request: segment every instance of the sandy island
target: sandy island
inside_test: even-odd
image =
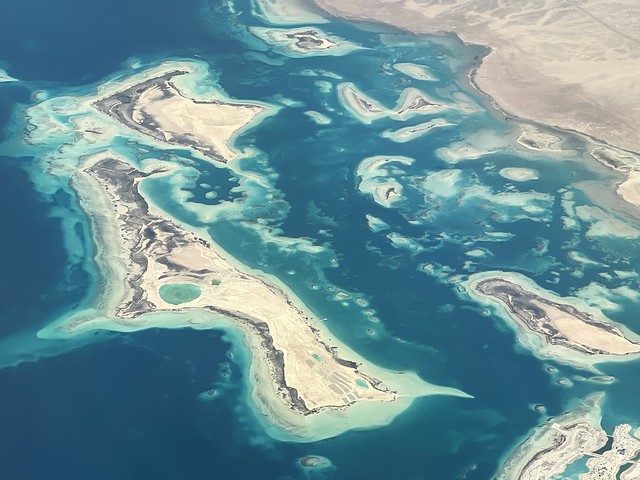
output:
[[[5,70],[1,69],[0,70],[0,83],[9,82],[13,82],[18,80],[10,76]]]
[[[417,80],[426,81],[437,81],[437,78],[433,76],[433,75],[426,66],[413,63],[397,63],[393,65],[394,69],[408,76]]]
[[[197,101],[182,94],[171,80],[189,72],[181,70],[175,70],[135,84],[127,88],[100,99],[94,103],[95,107],[132,129],[161,141],[174,145],[194,148],[210,159],[222,162],[233,160],[236,155],[229,147],[229,140],[265,109],[261,105],[248,103],[230,103],[219,100],[208,102]]]
[[[316,27],[305,27],[285,29],[259,27],[253,26],[248,29],[255,37],[276,48],[281,50],[281,53],[293,57],[322,56],[326,55],[333,56],[338,56],[345,55],[361,48],[356,44],[334,35],[330,35]]]
[[[618,186],[617,193],[626,201],[634,205],[640,206],[640,172],[630,172],[627,179]]]
[[[640,71],[637,67],[640,60],[640,25],[636,20],[640,15],[640,3],[634,0],[620,0],[613,9],[608,1],[598,0],[556,2],[547,0],[524,0],[516,2],[503,2],[499,0],[452,0],[448,2],[427,2],[415,0],[315,0],[316,4],[330,13],[347,18],[371,20],[386,23],[418,33],[454,32],[465,42],[489,46],[492,50],[473,75],[473,82],[481,91],[492,97],[500,108],[513,115],[570,131],[580,132],[620,148],[638,152],[640,147]]]
[[[624,424],[616,426],[612,436],[608,436],[600,425],[602,419],[600,407],[604,394],[597,394],[585,399],[583,404],[571,411],[558,417],[551,418],[544,424],[533,430],[526,440],[516,447],[505,459],[496,476],[496,480],[534,480],[560,478],[570,464],[586,456],[590,457],[586,463],[586,472],[579,475],[579,480],[632,480],[640,470],[640,464],[637,460],[640,449],[640,436],[638,431],[631,435],[632,425]]]
[[[28,108],[30,122],[29,143],[54,146],[44,168],[53,175],[68,176],[80,205],[89,218],[101,280],[100,292],[91,307],[70,313],[39,332],[41,338],[66,338],[98,330],[133,331],[150,328],[225,329],[234,341],[246,346],[250,404],[268,433],[278,439],[293,441],[313,441],[333,436],[353,428],[370,428],[387,424],[419,396],[440,394],[469,397],[459,390],[431,385],[411,372],[394,372],[373,365],[333,337],[323,325],[285,285],[242,266],[213,243],[205,230],[196,235],[191,227],[180,225],[140,192],[139,186],[150,177],[173,174],[173,165],[165,161],[145,162],[145,167],[138,166],[138,161],[113,151],[113,138],[124,138],[163,148],[176,146],[188,148],[202,158],[224,165],[238,157],[234,137],[277,109],[269,105],[228,99],[215,85],[202,83],[207,71],[203,62],[171,62],[137,73],[117,77],[98,86],[96,95],[55,97]]]
[[[491,271],[471,275],[463,284],[469,296],[482,304],[497,307],[496,313],[511,326],[516,333],[518,342],[541,359],[550,359],[582,368],[595,369],[594,364],[610,361],[619,361],[636,358],[640,352],[640,337],[623,326],[615,323],[594,308],[590,307],[580,299],[571,297],[561,297],[536,285],[533,281],[523,275],[510,272]]]
[[[507,179],[519,182],[521,182],[539,179],[539,175],[537,171],[529,168],[508,167],[502,169],[498,172],[500,176]]]

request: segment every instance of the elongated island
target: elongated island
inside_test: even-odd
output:
[[[33,144],[50,144],[53,124],[63,147],[54,151],[47,160],[51,174],[67,175],[81,207],[90,220],[95,257],[103,284],[91,307],[69,314],[40,332],[42,338],[66,338],[99,329],[132,331],[149,328],[219,328],[227,330],[246,347],[249,357],[248,375],[250,404],[269,433],[276,438],[295,441],[312,441],[333,436],[351,428],[368,428],[387,424],[418,396],[441,394],[468,397],[459,390],[431,385],[410,372],[393,372],[373,365],[334,338],[294,294],[285,287],[234,261],[203,232],[180,224],[144,195],[139,187],[149,178],[173,174],[175,165],[165,161],[140,162],[115,151],[114,139],[122,137],[151,145],[186,148],[207,161],[223,165],[235,159],[234,137],[277,109],[263,103],[235,101],[214,88],[203,93],[202,80],[207,68],[199,62],[168,62],[133,75],[125,75],[98,86],[98,93],[84,97],[62,97],[45,100],[28,110],[31,125],[30,140]]]
[[[597,363],[628,360],[637,358],[640,353],[640,337],[623,326],[613,322],[598,310],[589,306],[583,301],[577,298],[559,296],[538,286],[526,276],[512,272],[490,271],[471,275],[463,284],[469,296],[480,303],[495,308],[497,314],[513,328],[520,344],[542,359],[550,359],[582,368],[594,370]]]

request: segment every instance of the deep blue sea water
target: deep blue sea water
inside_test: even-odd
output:
[[[560,366],[558,375],[549,375],[544,364],[514,344],[514,336],[498,319],[482,315],[478,306],[461,300],[452,286],[424,273],[419,266],[426,263],[448,266],[459,273],[485,227],[516,235],[509,243],[481,243],[493,254],[476,265],[477,270],[512,269],[526,273],[548,289],[558,276],[557,292],[564,295],[592,281],[603,281],[595,267],[576,277],[566,258],[568,241],[596,260],[612,262],[612,252],[624,243],[629,259],[623,269],[637,269],[638,247],[610,238],[593,242],[562,228],[558,190],[578,180],[597,180],[602,173],[598,166],[585,166],[580,152],[564,164],[549,158],[525,159],[510,147],[492,157],[454,166],[464,170],[466,182],[497,192],[534,189],[525,185],[508,187],[496,171],[505,166],[535,166],[543,179],[534,190],[550,195],[549,219],[500,220],[512,212],[484,197],[475,202],[427,200],[418,186],[427,175],[449,167],[433,152],[484,128],[509,138],[513,127],[491,112],[456,117],[457,126],[403,145],[381,140],[377,133],[400,124],[383,119],[371,127],[355,121],[339,104],[334,93],[321,93],[303,68],[335,72],[389,106],[407,84],[382,73],[395,61],[426,62],[440,80],[432,84],[410,83],[448,98],[453,92],[466,91],[465,74],[483,49],[450,40],[443,43],[394,33],[395,43],[381,41],[378,35],[335,20],[322,28],[373,49],[348,56],[289,59],[278,66],[248,58],[244,24],[258,24],[245,2],[237,2],[236,25],[218,2],[162,2],[115,1],[99,6],[70,0],[54,3],[35,1],[0,5],[0,66],[21,82],[0,84],[0,117],[7,140],[20,138],[23,126],[21,112],[35,91],[75,92],[123,68],[133,58],[145,61],[196,56],[210,62],[226,92],[240,98],[276,103],[280,95],[303,103],[285,108],[242,137],[238,144],[258,148],[267,163],[243,159],[240,170],[271,178],[272,201],[257,201],[238,216],[221,216],[207,226],[214,240],[239,260],[283,280],[346,343],[373,362],[392,369],[415,371],[430,382],[457,387],[475,396],[473,400],[438,397],[421,398],[389,426],[378,430],[349,432],[333,439],[302,445],[273,441],[262,431],[244,402],[243,372],[219,332],[156,330],[132,334],[98,334],[91,344],[0,370],[0,479],[205,478],[254,479],[490,479],[501,457],[531,428],[545,419],[531,407],[543,403],[551,416],[562,412],[567,402],[602,387],[610,391],[605,426],[638,419],[631,380],[639,368],[634,364],[604,368],[621,380],[607,388],[577,381],[572,388],[556,385],[556,379],[574,376],[574,369]],[[37,161],[11,142],[0,162],[0,205],[2,268],[0,276],[0,341],[17,334],[32,335],[60,312],[72,309],[93,291],[90,248],[80,256],[90,260],[81,264],[64,240],[59,211],[77,211],[73,194],[63,187],[53,194],[38,192],[29,178],[39,178]],[[417,160],[398,175],[409,199],[397,208],[385,209],[358,191],[357,166],[363,158],[377,154],[406,155]],[[193,167],[196,176],[182,187],[194,195],[188,202],[211,206],[244,201],[238,175],[188,158],[184,152],[167,150]],[[199,217],[171,196],[166,177],[144,186],[162,208],[181,220],[202,227]],[[308,453],[326,456],[335,467],[324,472],[303,472],[295,462]],[[325,249],[317,255],[279,247],[278,239],[301,238]],[[412,251],[395,246],[385,234],[392,232],[413,240],[421,249]],[[309,109],[324,112],[334,120],[327,128],[316,125],[303,113]],[[364,214],[376,215],[390,225],[389,232],[371,232]],[[616,318],[624,323],[639,308],[631,302]],[[355,296],[365,299],[379,323],[352,301]],[[277,237],[268,241],[255,226],[262,221]],[[345,304],[332,299],[339,289],[353,297]],[[218,196],[207,200],[203,184],[213,185]],[[202,401],[201,393],[216,390],[213,400]],[[457,58],[464,67],[449,67],[447,58]],[[87,243],[81,220],[74,228]],[[268,58],[283,60],[276,53],[266,52]]]

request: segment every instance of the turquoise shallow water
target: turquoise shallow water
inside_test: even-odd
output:
[[[56,25],[56,36],[47,27],[26,31],[22,6],[1,6],[2,34],[18,40],[0,43],[1,65],[21,82],[0,84],[0,116],[5,126],[2,168],[2,221],[9,233],[1,237],[4,267],[0,327],[3,361],[43,358],[0,370],[0,405],[0,478],[103,478],[428,479],[490,479],[501,458],[528,430],[545,419],[531,407],[542,403],[548,415],[560,414],[570,401],[603,388],[609,396],[604,408],[606,426],[639,421],[634,381],[638,363],[602,367],[619,382],[604,386],[578,380],[574,369],[540,361],[514,343],[514,336],[498,318],[482,315],[478,306],[460,298],[447,276],[494,269],[519,271],[564,296],[595,282],[613,288],[625,285],[637,290],[637,278],[605,278],[611,270],[637,271],[639,251],[636,240],[606,237],[588,238],[586,222],[576,231],[564,229],[561,196],[565,189],[575,191],[575,204],[590,207],[592,202],[572,185],[587,181],[611,184],[613,176],[586,157],[579,139],[567,138],[575,153],[564,159],[523,152],[513,141],[517,123],[485,108],[466,85],[466,74],[485,50],[448,38],[419,38],[381,28],[383,35],[334,20],[321,28],[368,48],[342,57],[287,58],[247,34],[245,25],[260,25],[246,2],[235,2],[236,17],[221,4],[163,2],[155,8],[151,22],[142,3],[113,2],[101,13],[64,1],[53,19],[43,4],[29,13],[38,25]],[[65,182],[52,182],[39,168],[38,157],[60,145],[23,146],[23,108],[37,91],[77,95],[91,92],[89,84],[120,71],[136,57],[141,66],[168,58],[195,58],[207,61],[230,96],[284,105],[280,112],[240,137],[237,146],[258,149],[229,171],[211,166],[179,150],[157,150],[125,138],[115,138],[112,145],[134,161],[163,155],[191,168],[185,177],[158,177],[145,182],[143,189],[161,208],[185,223],[207,228],[214,240],[237,259],[284,281],[345,342],[376,364],[396,370],[413,370],[430,382],[459,388],[476,397],[472,400],[442,397],[421,398],[387,428],[349,432],[336,438],[305,445],[277,442],[266,436],[245,402],[243,354],[214,332],[152,331],[129,335],[100,332],[89,340],[60,342],[49,350],[33,334],[58,314],[90,302],[98,288],[86,222]],[[345,80],[390,107],[404,87],[418,87],[441,101],[458,102],[462,93],[477,111],[442,113],[453,125],[403,145],[381,137],[379,133],[406,125],[388,118],[364,126],[339,104],[334,88]],[[404,200],[386,209],[358,190],[357,165],[373,155],[402,155],[415,159],[413,165],[398,165],[393,177],[403,186]],[[474,137],[497,144],[496,153],[455,165],[446,164],[435,151]],[[461,183],[442,196],[428,190],[426,178],[444,170],[460,170]],[[439,80],[425,83],[399,74],[390,66],[400,61],[426,64]],[[611,296],[621,309],[606,313],[639,332],[637,301]],[[539,182],[511,183],[496,172],[505,167],[531,167],[539,171]],[[297,459],[312,454],[328,458],[329,468],[301,469]],[[93,43],[80,42],[85,15],[95,15]],[[304,112],[318,110],[333,121],[327,126],[316,125]],[[368,226],[366,214],[381,218],[389,228],[377,233]],[[581,265],[567,256],[575,250],[600,264]],[[535,192],[540,196],[520,206],[504,201]],[[486,231],[509,233],[508,242],[487,241]],[[125,18],[125,25],[113,43],[111,25]],[[482,258],[466,255],[475,249],[488,251]],[[556,384],[562,378],[573,379],[572,388]],[[327,93],[318,80],[334,85]],[[44,460],[31,463],[26,452]],[[424,273],[427,264],[437,275]],[[204,221],[202,213],[216,213]]]
[[[191,284],[164,284],[159,289],[159,295],[168,303],[176,305],[189,302],[195,300],[203,293],[199,286]]]

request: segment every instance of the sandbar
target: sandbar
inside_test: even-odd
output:
[[[17,79],[13,77],[10,76],[5,70],[1,69],[0,70],[0,83],[8,82],[12,82],[17,81]]]
[[[417,80],[426,81],[437,81],[437,79],[429,70],[426,66],[413,63],[397,63],[393,65],[394,69],[408,76]]]
[[[443,118],[435,118],[435,119],[415,125],[395,130],[387,130],[381,133],[380,136],[391,140],[398,143],[405,143],[424,136],[434,131],[435,129],[454,125]]]
[[[625,201],[633,205],[640,206],[640,172],[633,171],[628,174],[628,178],[624,182],[620,183],[618,187],[617,192]]]

